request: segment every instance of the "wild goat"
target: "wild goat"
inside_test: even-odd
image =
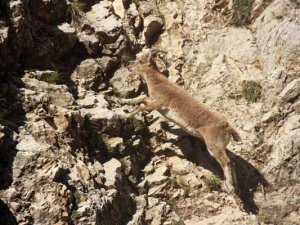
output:
[[[236,177],[233,163],[231,162],[226,153],[226,147],[232,136],[235,141],[240,141],[240,135],[229,124],[221,114],[214,110],[197,101],[184,90],[175,84],[171,83],[168,79],[155,68],[151,67],[149,64],[149,55],[147,56],[144,54],[128,67],[132,72],[136,73],[146,82],[148,89],[148,96],[144,95],[131,99],[121,99],[118,101],[122,104],[129,104],[134,105],[141,104],[128,115],[133,116],[141,111],[145,110],[147,111],[156,110],[165,117],[176,124],[186,132],[191,135],[202,139],[203,138],[210,153],[219,163],[223,170],[225,178],[225,184],[230,192],[236,191],[237,185]]]

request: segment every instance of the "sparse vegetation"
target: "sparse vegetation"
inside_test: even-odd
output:
[[[165,21],[165,16],[160,10],[159,12],[159,16],[162,20],[165,24],[166,19]]]
[[[127,163],[125,159],[121,158],[122,159],[119,159],[120,164],[121,162],[121,168],[124,172],[125,171],[127,167]]]
[[[182,177],[174,177],[171,179],[171,183],[173,187],[183,189],[184,191],[184,196],[188,196],[188,194],[190,190],[190,188],[186,182]]]
[[[143,0],[132,0],[132,4],[133,3],[137,5],[139,5],[141,1],[145,1]]]
[[[145,124],[143,123],[144,122],[135,118],[129,118],[129,122],[133,125],[134,132],[137,133],[145,129]]]
[[[71,0],[73,1],[68,1],[68,6],[67,15],[68,15],[73,19],[71,20],[76,20],[84,10],[86,6],[85,3],[82,2],[78,0]]]
[[[300,1],[298,0],[290,0],[291,2],[297,6],[300,6]]]
[[[88,143],[91,148],[98,149],[102,150],[106,152],[110,152],[111,150],[109,145],[107,141],[108,140],[108,136],[105,134],[98,133],[93,127],[93,125],[88,117],[89,116],[86,116],[85,121],[85,130],[86,128],[88,138],[87,139]]]
[[[81,202],[80,193],[76,190],[73,194],[73,195],[75,198],[76,204],[79,204]]]
[[[221,179],[215,176],[211,176],[211,177],[205,179],[205,183],[209,190],[212,191],[220,191],[221,189],[222,184]]]
[[[171,225],[184,225],[186,224],[182,221],[179,221],[173,220]]]
[[[174,177],[173,177],[171,181],[172,181],[173,186],[177,188],[183,188],[187,186],[185,180],[183,178],[179,177],[180,178]]]
[[[73,220],[77,220],[81,215],[80,214],[77,210],[73,210],[71,216],[71,217]]]
[[[47,73],[42,77],[42,81],[44,81],[50,83],[56,83],[58,80],[58,74],[55,72],[51,72],[53,73]]]
[[[251,12],[253,3],[254,3],[254,0],[233,0],[233,6],[232,24],[236,26],[242,26],[250,23]]]
[[[242,94],[247,101],[250,102],[256,102],[261,96],[261,86],[257,83],[253,81],[248,81],[243,84],[242,93]]]
[[[121,56],[121,63],[124,65],[128,65],[130,61],[134,60],[135,58],[135,54],[133,52],[129,51],[124,51],[122,52],[120,58]]]

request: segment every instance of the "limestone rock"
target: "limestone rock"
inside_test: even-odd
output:
[[[114,10],[115,14],[116,14],[122,19],[124,18],[125,14],[125,8],[123,2],[123,0],[114,0],[113,5],[112,3]]]
[[[106,181],[105,182],[105,186],[110,187],[115,187],[116,183],[120,176],[121,163],[116,159],[115,160],[114,158],[109,161],[103,164],[105,173],[105,177]]]
[[[286,66],[290,70],[294,71],[297,63],[297,56],[299,59],[299,52],[297,49],[300,43],[300,39],[297,35],[300,31],[299,15],[299,11],[297,12],[293,10],[293,5],[284,0],[271,3],[269,7],[257,18],[254,24],[256,40],[258,46],[260,50],[260,57],[263,62],[263,69],[267,74],[282,65]],[[283,40],[291,40],[288,44]],[[275,19],[277,14],[281,19]],[[271,55],[270,56],[271,52],[276,53]],[[294,13],[288,13],[292,11]],[[273,37],[270,39],[268,38]]]
[[[9,51],[8,40],[9,27],[8,26],[4,21],[0,20],[0,56],[0,66],[1,70],[5,68],[8,65],[12,63],[13,63],[13,59],[10,57],[9,56],[5,57],[6,53]]]
[[[30,210],[33,216],[34,220],[38,223],[46,223],[50,220],[55,221],[56,217],[60,222],[68,222],[63,218],[64,212],[68,213],[68,209],[66,207],[67,203],[70,199],[70,193],[64,185],[56,183],[52,183],[51,185],[44,185],[44,191],[38,191],[34,194],[33,199],[34,197],[33,203],[30,207]],[[47,203],[51,202],[51,204]]]
[[[293,101],[296,99],[294,98],[300,97],[300,78],[298,78],[287,84],[285,88],[282,91],[279,96],[279,98],[283,103],[284,104],[289,103],[287,102]]]
[[[48,0],[37,1],[15,0],[1,2],[0,19],[0,130],[0,221],[5,224],[124,224],[196,224],[296,224],[299,220],[299,139],[299,104],[299,11],[297,4],[288,0],[268,1],[254,0],[251,23],[246,27],[235,27],[223,23],[232,7],[231,1],[192,0],[174,1],[86,1],[86,13],[81,12],[68,23],[71,18],[64,17],[66,1]],[[240,194],[236,196],[218,189],[209,192],[207,178],[222,175],[218,164],[205,149],[204,143],[191,137],[184,137],[185,133],[176,126],[162,118],[157,111],[138,115],[134,118],[126,118],[125,112],[132,110],[132,106],[124,106],[113,100],[114,96],[135,97],[146,89],[139,79],[129,72],[125,65],[119,65],[118,56],[123,64],[146,45],[166,51],[156,59],[157,68],[163,73],[169,74],[168,79],[185,89],[198,100],[222,113],[243,138],[241,143],[229,142],[227,154],[235,164]],[[245,102],[242,84],[253,80],[262,86],[262,97],[256,102]]]
[[[1,32],[0,45],[1,48],[0,53],[0,65],[1,71],[6,72],[16,72],[19,66],[18,60],[21,54],[26,54],[33,49],[33,31],[31,22],[29,14],[27,8],[27,1],[17,0],[19,1],[14,1],[4,2],[1,6],[1,12],[5,13],[5,20],[0,19],[0,34]]]
[[[157,224],[161,224],[166,214],[166,203],[164,202],[160,202],[159,204],[151,205],[149,205],[149,209],[146,211],[146,215],[145,217],[146,221],[151,221],[150,224],[153,225]],[[149,201],[151,201],[150,199]]]
[[[100,1],[100,3],[93,5],[91,11],[87,12],[85,17],[80,18],[80,21],[76,22],[77,35],[80,41],[83,42],[87,50],[91,54],[95,54],[100,52],[102,44],[112,43],[117,40],[120,34],[122,28],[122,24],[120,20],[113,15],[109,13],[107,2]]]
[[[266,163],[264,170],[270,172],[278,174],[278,175],[271,178],[274,179],[278,182],[283,183],[287,182],[287,180],[292,179],[298,179],[297,170],[291,169],[295,167],[299,161],[299,147],[300,141],[299,137],[300,121],[299,123],[300,115],[294,115],[289,117],[282,127],[279,129],[277,133],[273,134],[273,137],[269,139],[269,142],[272,142],[273,147]]]
[[[157,185],[164,183],[163,182],[167,181],[168,177],[169,176],[166,176],[168,172],[168,168],[164,165],[162,165],[156,169],[153,174],[148,175],[143,182],[138,185],[143,186],[146,184],[144,183],[148,183],[150,187],[154,187],[152,186]]]
[[[233,224],[237,225],[241,223],[246,224],[244,225],[249,225],[253,224],[258,225],[259,223],[255,221],[255,216],[247,215],[247,213],[241,212],[240,211],[236,209],[224,208],[222,213],[218,215],[202,220],[200,220],[196,217],[192,217],[191,219],[187,220],[184,221],[185,224],[190,225],[194,225],[199,224],[203,225],[208,224],[219,224],[219,225],[223,224],[230,225],[228,224]]]
[[[115,93],[119,96],[125,98],[132,97],[136,96],[138,91],[139,91],[141,83],[140,79],[132,74],[127,68],[123,67],[123,68],[119,70],[115,73],[113,77],[110,81],[110,83],[112,86]]]
[[[40,91],[47,93],[53,103],[59,106],[66,107],[73,104],[74,100],[73,96],[71,94],[68,90],[67,86],[63,85],[57,85],[51,84],[41,81],[35,80],[37,79],[24,78],[23,81],[25,85],[25,87],[33,91],[41,92]]]
[[[55,83],[55,82],[58,78],[58,73],[56,71],[48,70],[43,71],[39,70],[35,70],[37,71],[28,71],[24,76],[24,78],[34,78],[38,80],[47,82],[51,83]]]
[[[115,58],[105,57],[104,55],[104,57],[96,59],[87,59],[85,60],[77,67],[76,72],[74,72],[72,76],[73,80],[79,84],[81,86],[88,90],[96,90],[98,89],[100,85],[105,85],[106,76],[108,76],[106,74],[116,66],[118,62],[119,61]]]
[[[155,2],[147,1],[144,1],[140,2],[138,10],[139,10],[139,12],[144,18],[151,14],[157,14],[158,12],[157,4],[156,6],[154,3]]]

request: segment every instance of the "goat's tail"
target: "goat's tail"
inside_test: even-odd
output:
[[[232,136],[234,141],[238,142],[241,141],[241,138],[237,131],[233,128],[231,127],[229,127],[229,132],[230,132]]]

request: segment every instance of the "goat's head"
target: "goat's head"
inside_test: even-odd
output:
[[[153,50],[149,49],[150,50],[144,50],[140,53],[137,56],[136,60],[130,63],[129,67],[127,68],[132,72],[141,74],[146,65],[147,68],[148,67],[155,66],[155,63],[153,59],[159,52],[163,52],[162,50],[154,49]]]

